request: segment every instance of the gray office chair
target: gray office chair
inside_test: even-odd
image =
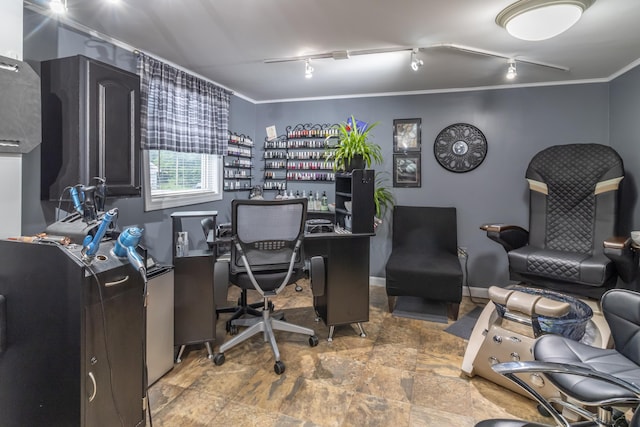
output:
[[[554,419],[559,426],[577,425],[584,426],[624,426],[616,417],[612,407],[637,407],[640,402],[640,293],[621,289],[613,289],[604,294],[601,301],[603,313],[610,327],[614,343],[614,349],[597,348],[557,335],[544,335],[534,342],[533,352],[535,361],[527,362],[511,362],[495,365],[493,369],[511,380],[529,392]],[[535,391],[535,387],[523,381],[523,375],[538,377],[533,383],[548,380],[570,399],[547,401]],[[485,420],[476,427],[535,427],[540,425],[518,420]],[[571,413],[576,414],[586,420],[584,424],[571,424],[556,410],[554,404]],[[637,410],[630,425],[640,427],[640,416]]]
[[[285,372],[285,365],[280,359],[280,355],[275,338],[274,330],[278,330],[309,335],[309,346],[317,346],[318,340],[313,329],[291,324],[273,317],[269,298],[275,297],[289,284],[293,283],[303,276],[304,259],[302,243],[304,235],[304,223],[306,216],[306,200],[298,199],[280,201],[275,200],[233,200],[232,205],[232,232],[234,241],[231,252],[230,275],[231,283],[243,289],[255,289],[263,298],[262,316],[257,318],[235,320],[233,324],[249,327],[221,345],[213,360],[216,365],[222,365],[225,360],[225,352],[257,334],[262,332],[265,341],[270,343],[275,358],[274,371],[278,374]]]
[[[216,315],[223,313],[233,313],[226,323],[226,331],[234,336],[237,332],[237,327],[232,321],[248,316],[261,316],[261,312],[258,309],[262,307],[262,302],[248,304],[248,294],[246,289],[241,289],[241,294],[235,306],[226,306],[228,293],[229,277],[229,253],[221,253],[220,246],[215,244],[211,238],[210,233],[216,233],[215,226],[215,221],[210,216],[201,220],[201,225],[207,244],[211,250],[216,251],[216,261],[214,267],[214,298],[216,302]]]

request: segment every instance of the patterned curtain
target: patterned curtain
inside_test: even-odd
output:
[[[231,92],[173,67],[147,55],[139,53],[137,66],[141,81],[141,120],[142,124],[141,143],[143,149],[155,149],[182,152],[225,155],[227,151],[229,110]]]

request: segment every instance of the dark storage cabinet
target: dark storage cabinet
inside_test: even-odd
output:
[[[374,189],[375,171],[371,169],[356,169],[349,173],[342,173],[336,174],[335,180],[336,216],[336,224],[343,228],[354,233],[373,233],[373,227],[375,211],[375,207],[373,197]],[[350,213],[345,207],[345,202],[352,202]]]
[[[216,313],[214,295],[214,265],[215,259],[214,250],[190,249],[180,255],[177,251],[177,235],[189,226],[188,222],[198,222],[202,219],[208,218],[212,219],[212,230],[216,229],[216,223],[217,211],[188,211],[186,212],[175,212],[171,214],[172,220],[174,279],[174,345],[179,347],[176,362],[180,363],[185,346],[204,343],[209,353],[209,357],[213,357],[212,348],[216,335]]]
[[[304,243],[305,257],[320,256],[325,257],[326,279],[324,295],[318,295],[313,298],[314,308],[318,316],[329,326],[366,322],[369,320],[369,275],[370,255],[369,257],[370,234],[312,234],[305,237]]]
[[[64,188],[78,184],[90,185],[94,183],[94,176],[106,179],[109,197],[140,196],[140,83],[137,75],[80,55],[41,62],[42,127],[41,164],[41,199],[57,200],[62,196],[69,198]]]
[[[103,242],[95,260],[89,268],[80,262],[80,247],[68,248],[49,245],[0,240],[0,293],[5,301],[6,312],[1,321],[6,332],[6,344],[0,351],[0,425],[5,426],[144,426],[143,399],[145,395],[143,371],[144,315],[142,278],[130,265],[110,255],[113,242]]]

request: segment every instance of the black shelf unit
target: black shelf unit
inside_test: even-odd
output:
[[[270,140],[265,139],[263,161],[264,159],[263,176],[263,190],[281,190],[286,191],[287,187],[287,180],[286,176],[287,170],[287,139],[286,135],[281,135],[274,139]]]
[[[335,182],[336,224],[342,228],[353,233],[373,233],[374,230],[373,225],[375,209],[373,197],[374,190],[375,172],[373,169],[356,169],[348,173],[337,173]],[[346,209],[345,202],[351,202],[351,213]]]
[[[242,134],[231,133],[229,138],[227,154],[224,158],[224,180],[223,191],[250,191],[252,188],[253,148],[254,144],[250,137]]]

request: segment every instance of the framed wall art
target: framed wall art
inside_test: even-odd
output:
[[[415,118],[413,119],[395,119],[393,122],[393,149],[394,153],[402,153],[416,151],[421,151],[421,118]]]
[[[393,154],[393,187],[421,187],[421,152],[416,153],[398,154]]]

